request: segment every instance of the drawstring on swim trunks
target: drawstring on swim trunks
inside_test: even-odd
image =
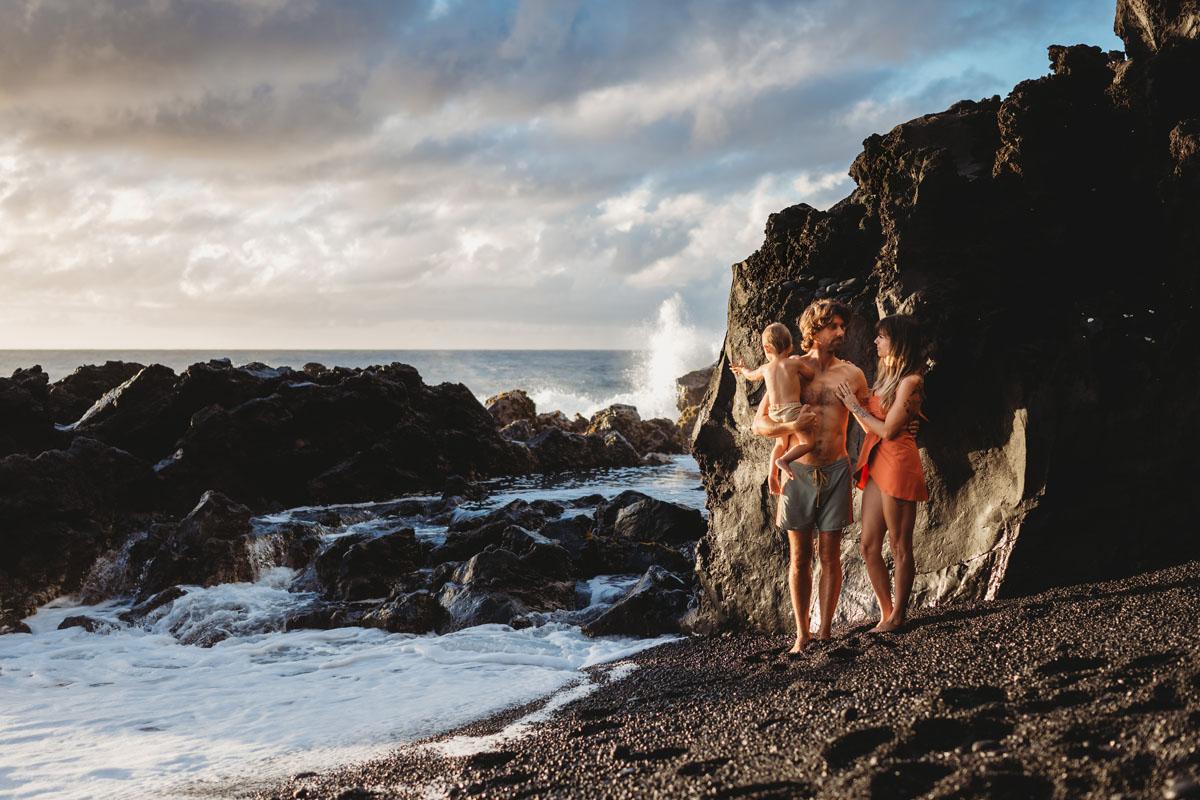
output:
[[[829,481],[829,477],[824,471],[822,467],[813,467],[810,473],[811,480],[817,494],[816,501],[816,506],[820,508],[821,502],[821,493],[828,485]]]

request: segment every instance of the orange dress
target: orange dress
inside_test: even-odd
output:
[[[928,501],[928,494],[916,442],[912,434],[905,429],[894,439],[886,440],[873,433],[867,433],[855,469],[858,488],[863,489],[872,478],[882,492],[898,499],[917,501]],[[881,421],[886,417],[879,398],[872,393],[866,406],[866,410]]]

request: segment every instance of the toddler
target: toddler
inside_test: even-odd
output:
[[[771,323],[762,332],[762,345],[767,362],[755,369],[748,371],[740,361],[730,366],[732,372],[752,382],[765,381],[768,403],[768,414],[775,422],[786,423],[795,421],[804,405],[801,400],[802,381],[813,379],[813,368],[798,356],[792,355],[792,336],[787,326],[780,323]],[[770,494],[777,495],[781,493],[780,471],[784,472],[784,480],[792,478],[789,464],[813,450],[813,444],[800,435],[799,429],[795,429],[791,434],[777,438],[771,457],[768,485]]]

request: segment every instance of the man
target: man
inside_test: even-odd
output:
[[[848,410],[835,393],[836,386],[845,383],[864,404],[869,392],[864,373],[857,366],[834,355],[845,339],[849,309],[837,301],[826,299],[814,301],[797,320],[802,339],[801,346],[815,376],[803,387],[802,398],[816,418],[808,432],[814,448],[791,466],[791,476],[785,475],[780,503],[779,522],[788,534],[790,550],[789,587],[796,624],[796,641],[790,653],[800,653],[811,641],[809,612],[812,592],[812,535],[816,531],[822,570],[819,589],[820,625],[816,638],[827,639],[831,634],[831,626],[843,579],[840,555],[842,531],[852,522],[850,465],[846,444]],[[768,417],[765,396],[752,425],[756,434],[776,437],[788,432]]]

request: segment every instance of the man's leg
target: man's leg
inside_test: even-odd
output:
[[[811,639],[810,624],[810,612],[812,588],[812,531],[802,531],[788,530],[790,551],[789,586],[796,627],[796,641],[790,652],[797,653],[804,649]]]
[[[819,599],[821,618],[817,639],[829,639],[831,635],[831,626],[843,581],[841,558],[841,546],[842,530],[821,531],[818,537],[819,555],[821,563],[821,574],[819,584]]]

